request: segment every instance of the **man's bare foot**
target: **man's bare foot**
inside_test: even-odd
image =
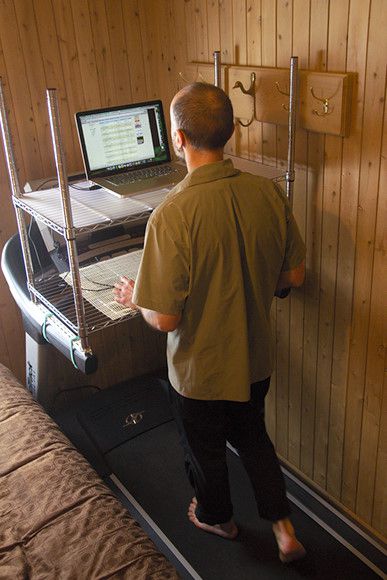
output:
[[[278,521],[273,524],[273,529],[277,542],[279,550],[279,558],[284,563],[289,563],[302,558],[306,555],[306,551],[303,545],[296,538],[294,529],[289,519],[287,518]]]
[[[197,527],[207,532],[212,533],[221,537],[232,540],[238,535],[238,529],[235,523],[232,518],[229,522],[220,524],[210,525],[199,521],[196,516],[197,499],[194,496],[188,509],[188,516],[191,522]]]

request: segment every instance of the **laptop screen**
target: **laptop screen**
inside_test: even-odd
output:
[[[86,171],[88,178],[102,177],[133,169],[137,169],[170,161],[170,157],[166,127],[161,100],[82,112],[76,114],[77,127]]]

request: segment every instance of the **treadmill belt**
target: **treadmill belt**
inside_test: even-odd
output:
[[[188,520],[187,509],[193,494],[184,471],[183,455],[174,421],[169,421],[126,441],[105,454],[104,459],[114,474],[203,580],[248,580],[295,579],[300,578],[352,580],[358,578],[363,580],[379,578],[374,572],[297,507],[292,505],[292,519],[299,538],[308,550],[304,560],[285,565],[279,561],[277,546],[272,532],[270,523],[259,519],[251,487],[240,460],[232,451],[227,452],[235,520],[240,530],[239,536],[233,541],[223,539],[198,529]]]

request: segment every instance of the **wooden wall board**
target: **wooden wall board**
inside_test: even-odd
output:
[[[15,374],[20,380],[24,381],[25,369],[24,338],[24,333],[20,314],[6,284],[4,277],[0,274],[0,349],[1,359]],[[3,155],[3,147],[0,147],[0,193],[2,201],[2,207],[0,233],[0,249],[17,229],[14,208],[8,201],[11,197],[11,191],[5,159]],[[15,151],[15,161],[20,178],[25,174],[24,163],[20,151],[20,144],[18,128],[13,109],[12,94],[8,85],[5,61],[2,46],[0,41],[0,72],[9,123],[13,136],[12,140]]]
[[[89,11],[88,0],[81,0],[71,3],[72,15],[74,25],[81,76],[80,78],[84,96],[85,108],[90,110],[98,108],[102,106],[101,94],[100,90],[97,61],[95,51],[92,24],[93,15]]]
[[[220,37],[221,63],[232,63],[235,55],[234,52],[235,49],[233,39],[233,0],[222,0],[219,4]]]
[[[281,300],[276,300],[276,393],[276,448],[281,457],[288,458],[288,434],[289,412],[289,361],[290,319],[290,300],[288,298]]]
[[[196,60],[208,62],[211,56],[209,52],[209,40],[207,32],[208,28],[207,9],[207,4],[206,0],[194,0],[194,22],[191,24],[195,27],[196,43]]]
[[[175,91],[171,88],[175,81],[175,71],[171,64],[170,57],[172,57],[171,50],[171,41],[166,38],[166,35],[170,37],[166,24],[168,21],[168,11],[169,3],[164,1],[161,5],[157,0],[152,0],[149,2],[139,4],[139,11],[141,26],[143,44],[143,48],[145,55],[145,74],[147,82],[148,94],[151,98],[155,99],[163,95],[167,105],[168,105]],[[159,12],[159,18],[155,20],[155,14]],[[161,47],[160,50],[155,47]]]
[[[355,510],[358,481],[352,476],[359,471],[359,457],[362,434],[361,428],[364,404],[367,346],[369,339],[370,303],[372,284],[378,185],[379,181],[379,162],[381,151],[384,103],[385,85],[386,79],[385,56],[387,49],[383,28],[386,24],[387,13],[382,10],[380,2],[373,2],[371,6],[372,23],[369,30],[367,65],[365,84],[365,99],[363,123],[362,156],[360,167],[359,193],[354,288],[354,307],[352,321],[351,351],[349,361],[349,374],[351,380],[348,386],[347,399],[347,411],[345,431],[342,498],[347,506]],[[380,50],[384,46],[386,50]]]
[[[140,26],[142,39],[142,46],[144,57],[144,75],[146,79],[147,92],[153,100],[157,98],[161,91],[158,85],[160,78],[161,71],[160,71],[158,55],[160,43],[160,37],[159,22],[156,22],[152,17],[156,9],[154,0],[149,3],[139,2],[138,6]]]
[[[55,14],[50,0],[34,0],[34,9],[39,37],[39,42],[46,83],[44,89],[48,87],[57,89],[60,96],[60,110],[62,122],[62,135],[66,156],[68,171],[73,172],[78,171],[82,166],[81,156],[73,125],[73,119],[66,88],[59,44],[56,32]],[[51,136],[49,140],[44,146],[47,152],[51,155],[52,161],[52,170],[49,175],[55,175],[54,166],[54,157],[51,145]],[[42,21],[46,24],[43,26],[39,25]],[[31,179],[31,175],[27,175],[28,179]],[[39,177],[43,177],[42,173]]]
[[[261,5],[261,39],[262,67],[276,67],[276,54],[277,50],[276,41],[276,29],[277,25],[276,20],[276,3],[269,0],[262,0]],[[277,126],[263,122],[262,127],[262,162],[266,164],[276,166],[277,164],[277,152],[276,148],[277,142]]]
[[[319,346],[318,337],[320,321],[319,319],[320,305],[322,213],[323,203],[325,148],[325,136],[308,132],[307,159],[308,174],[307,179],[308,194],[306,239],[307,255],[306,260],[305,305],[303,376],[301,441],[301,468],[313,478],[315,467],[315,430],[317,418],[316,414],[318,358]],[[324,71],[326,67],[325,59],[328,24],[328,3],[317,0],[311,0],[310,7],[310,29],[308,67],[312,69]]]
[[[316,386],[316,408],[314,480],[322,487],[326,489],[327,481],[330,410],[333,345],[334,335],[338,243],[340,216],[342,161],[343,138],[328,135],[325,139],[325,160],[324,164],[321,251],[321,279],[319,313],[318,350]],[[329,6],[329,19],[330,23],[327,45],[326,61],[329,66],[336,70],[346,70],[346,52],[343,48],[343,40],[347,33],[347,25],[348,5],[344,2]]]
[[[247,55],[247,64],[251,66],[260,66],[262,62],[262,38],[261,15],[261,4],[255,2],[250,4],[247,9],[246,21]],[[249,159],[255,160],[262,163],[262,123],[259,121],[255,121],[248,128],[248,151]]]
[[[76,34],[72,12],[68,3],[63,0],[59,0],[52,4],[54,10],[55,30],[58,38],[58,42],[62,66],[62,77],[69,106],[71,122],[70,123],[73,144],[77,143],[77,136],[75,124],[71,115],[78,111],[85,110],[86,106],[85,98],[82,83],[73,81],[81,78],[81,73],[78,50],[76,40]],[[82,166],[81,162],[76,168],[72,168],[69,164],[67,168],[68,171],[78,171]],[[81,161],[79,152],[77,158]]]
[[[276,66],[276,3],[269,0],[262,0],[260,3],[260,16],[261,66]],[[276,333],[277,321],[276,303],[273,302],[271,310],[271,325],[273,336],[273,348],[275,355],[275,367],[271,379],[271,386],[266,399],[266,419],[268,427],[268,431],[274,444],[276,444],[277,428],[277,411],[276,407],[277,393],[277,375],[276,371],[277,365]],[[277,127],[266,123],[262,123],[262,135],[261,158],[262,163],[276,167],[277,163],[276,146]]]
[[[0,274],[0,351],[3,355],[4,364],[8,366],[20,380],[24,381],[25,371],[24,336],[23,324],[19,310],[10,294],[9,289],[3,276]],[[4,222],[0,230],[0,247],[3,248],[5,244],[14,232],[16,228],[15,214],[12,206],[4,204],[2,210],[2,215]],[[1,192],[3,199],[11,195],[10,189],[8,184],[5,180],[6,176],[6,168],[4,159],[0,157],[0,174]]]
[[[233,37],[233,0],[225,0],[219,3],[220,40],[220,51],[221,63],[228,64],[232,63],[235,57],[235,47]],[[237,145],[235,133],[233,135],[226,145],[225,152],[231,155],[236,155],[237,153],[236,149]]]
[[[343,461],[344,434],[348,377],[348,364],[351,347],[350,339],[353,301],[355,258],[355,242],[356,234],[362,135],[363,129],[361,109],[364,101],[364,91],[366,63],[366,49],[368,34],[368,18],[363,17],[369,11],[369,3],[357,1],[351,3],[351,8],[348,15],[348,31],[346,63],[347,70],[357,71],[356,82],[356,106],[352,107],[351,135],[343,141],[343,154],[339,232],[337,266],[337,287],[335,303],[335,316],[334,345],[332,361],[332,370],[329,439],[327,482],[327,490],[335,497],[341,497]]]
[[[21,47],[25,64],[26,76],[29,88],[35,122],[40,155],[42,162],[42,175],[47,175],[52,174],[53,168],[53,160],[49,150],[45,147],[39,145],[50,141],[51,137],[46,103],[45,92],[46,81],[45,76],[33,3],[15,2],[15,14],[18,27],[24,32],[20,36]],[[35,66],[38,60],[40,66]]]
[[[181,24],[185,22],[184,18],[185,12],[185,3],[180,2],[180,0],[171,0],[170,13],[171,25],[175,31],[172,39],[173,45],[173,60],[174,80],[173,84],[174,92],[177,92],[178,88],[178,83],[177,74],[184,69],[184,65],[188,62],[187,51],[187,47],[185,27]],[[209,46],[209,60],[212,60],[212,47]],[[214,19],[214,23],[219,26],[218,18]],[[208,38],[210,46],[212,36]],[[208,7],[207,12],[209,14],[210,7]],[[210,26],[208,19],[207,21],[208,26]]]
[[[373,251],[373,261],[371,273],[369,303],[370,307],[369,330],[367,339],[362,421],[359,457],[359,475],[356,496],[356,513],[369,524],[372,520],[373,498],[366,491],[374,487],[377,462],[377,454],[381,417],[385,355],[386,351],[386,311],[384,302],[385,294],[385,274],[386,270],[385,247],[387,229],[386,225],[387,207],[385,190],[387,183],[387,173],[384,152],[387,144],[386,100],[387,92],[384,75],[385,67],[385,60],[382,55],[387,53],[387,42],[385,36],[381,35],[379,27],[370,28],[369,60],[373,61],[371,66],[372,74],[372,81],[368,80],[365,91],[371,90],[373,106],[365,109],[365,122],[369,130],[368,122],[371,117],[383,118],[383,124],[373,130],[373,138],[377,142],[372,144],[367,140],[363,140],[363,147],[366,146],[366,157],[369,168],[372,161],[372,178],[376,186],[376,198],[367,193],[367,202],[374,202],[375,219],[367,233],[368,245]],[[383,12],[378,24],[382,28],[387,25],[387,15],[381,3],[375,2],[371,9],[373,14]],[[380,150],[380,163],[376,161]],[[371,17],[371,21],[375,23],[376,19]]]
[[[293,0],[292,38],[292,55],[299,56],[299,65],[300,69],[309,69],[309,60],[310,22],[310,0]]]
[[[246,33],[247,17],[247,7],[246,0],[233,0],[232,10],[233,18],[233,32],[234,54],[233,60],[235,64],[245,65],[247,62],[247,37]]]
[[[115,91],[114,104],[125,104],[133,102],[131,82],[130,60],[127,49],[125,28],[126,22],[123,16],[123,6],[121,1],[111,0],[106,0],[106,13],[108,33],[108,38],[111,49],[112,63],[111,61]]]
[[[176,72],[177,67],[186,51],[182,48],[185,41],[180,27],[177,23],[175,18],[179,16],[179,12],[175,15],[173,9],[176,3],[171,0],[169,0],[163,4],[162,17],[160,23],[160,37],[163,49],[161,56],[160,66],[161,76],[160,88],[163,95],[166,109],[167,122],[169,128],[169,104],[177,91]],[[170,30],[165,24],[167,22],[177,31],[173,34],[170,34]],[[181,54],[177,53],[180,49]]]
[[[262,42],[261,46],[262,62],[262,66],[276,66],[277,38],[277,3],[270,0],[261,0],[261,26]]]
[[[375,478],[375,484],[372,495],[373,505],[372,510],[372,517],[371,521],[372,529],[380,533],[382,542],[387,537],[387,519],[385,515],[387,511],[387,471],[386,467],[387,461],[387,374],[385,371],[382,389],[382,401],[380,413],[380,424],[377,454],[377,458]],[[385,358],[385,365],[386,367],[387,358]]]
[[[289,406],[288,429],[288,459],[298,468],[300,464],[301,440],[302,408],[303,376],[303,357],[305,294],[304,286],[298,289],[293,289],[290,296],[289,341],[289,375],[288,380]],[[306,168],[296,170],[293,197],[293,212],[300,230],[301,236],[305,240],[306,214],[307,176]],[[305,146],[304,142],[297,142],[301,153]]]
[[[23,157],[21,151],[21,146],[17,121],[15,114],[11,88],[9,84],[5,60],[0,37],[0,76],[3,92],[9,127],[11,134],[11,141],[14,152],[14,158],[19,179],[20,182],[26,174]],[[2,193],[8,198],[11,194],[11,187],[9,177],[7,171],[7,164],[4,156],[2,156],[1,162],[5,170],[0,172],[0,185]],[[0,150],[2,154],[4,150],[3,143]],[[14,212],[12,206],[12,215],[14,219]]]
[[[209,50],[209,58],[211,59],[214,51],[220,50],[221,45],[220,40],[220,25],[219,8],[219,4],[218,0],[207,0],[207,25],[208,27],[207,31]]]
[[[387,326],[385,302],[386,242],[387,197],[385,193],[387,184],[387,85],[385,86],[383,137],[379,180],[378,199],[378,217],[376,226],[375,241],[374,267],[375,279],[372,286],[370,336],[367,358],[367,369],[365,411],[363,418],[362,432],[365,436],[360,458],[359,483],[357,494],[357,509],[370,524],[387,536],[387,519],[385,515],[387,511],[387,374]],[[370,494],[368,490],[373,488],[375,493]],[[374,452],[378,455],[374,464]]]
[[[119,104],[114,75],[115,71],[115,64],[112,57],[112,48],[110,43],[107,13],[106,8],[110,8],[110,4],[105,5],[105,0],[94,0],[90,5],[90,16],[92,28],[94,51],[98,74],[98,80],[100,89],[101,103],[102,107],[112,106],[114,103]],[[115,53],[114,61],[120,62],[120,53]],[[117,34],[113,37],[117,40]]]
[[[247,13],[247,9],[246,0],[233,0],[233,32],[234,54],[234,62],[243,65],[247,65],[247,37],[246,33]],[[249,156],[249,131],[236,122],[235,129],[235,152],[239,157],[248,158]]]
[[[23,325],[21,316],[17,306],[11,297],[4,278],[0,276],[0,294],[4,297],[0,303],[0,332],[2,345],[1,348],[4,355],[4,362],[18,377],[24,381],[25,375],[24,333]],[[7,241],[6,236],[1,235],[0,242],[2,245]]]
[[[198,60],[197,40],[196,36],[195,17],[195,0],[188,0],[184,2],[185,12],[185,27],[187,42],[186,41],[187,51],[187,61],[190,62]],[[219,23],[219,19],[217,22]]]
[[[261,4],[260,2],[250,2],[247,7],[246,20],[246,33],[247,55],[247,64],[251,66],[261,66],[262,62],[262,27]]]
[[[147,98],[148,92],[145,73],[145,53],[143,47],[143,41],[141,31],[141,25],[138,4],[138,0],[128,2],[122,2],[122,8],[123,18],[125,25],[125,34],[129,68],[130,72],[131,90],[132,98],[135,102],[139,102],[143,101]]]
[[[307,223],[305,240],[307,249],[306,262],[304,339],[302,411],[301,436],[301,468],[309,477],[313,478],[314,462],[314,440],[316,389],[317,358],[318,354],[318,343],[320,284],[321,241],[322,199],[322,179],[324,164],[324,139],[323,135],[309,134],[308,138],[307,173]]]
[[[28,84],[26,67],[18,28],[16,22],[16,16],[13,2],[9,0],[2,0],[0,7],[1,11],[0,28],[0,36],[3,50],[6,57],[7,80],[10,88],[16,121],[18,128],[23,159],[26,172],[34,177],[38,177],[42,175],[42,162],[29,86]]]
[[[314,455],[314,479],[325,489],[326,483],[329,414],[330,408],[330,392],[333,346],[336,284],[336,275],[337,253],[339,222],[341,155],[342,144],[340,137],[327,137],[325,144],[324,180],[322,206],[321,239],[320,298],[319,302],[318,349],[317,359],[316,392],[315,446]]]

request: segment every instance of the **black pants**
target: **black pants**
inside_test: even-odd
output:
[[[226,459],[226,444],[227,440],[237,450],[252,484],[260,517],[274,522],[289,516],[290,510],[286,495],[284,480],[273,445],[267,433],[264,420],[264,400],[270,386],[270,378],[251,385],[251,398],[249,402],[213,401],[194,400],[181,396],[170,385],[170,396],[185,455],[185,465],[187,474],[198,501],[196,512],[199,521],[212,525],[229,521],[233,514],[230,492]]]

